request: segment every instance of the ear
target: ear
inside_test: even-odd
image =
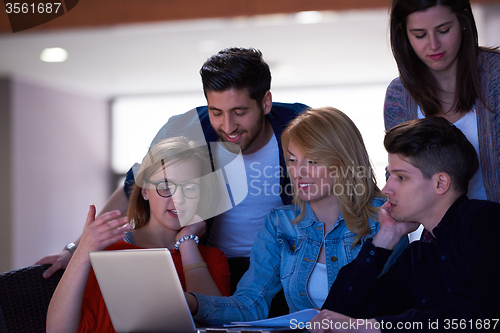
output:
[[[147,201],[148,199],[148,193],[147,189],[143,187],[142,189],[141,187],[141,194],[144,200]]]
[[[447,173],[441,172],[434,175],[433,178],[436,185],[435,190],[437,194],[444,194],[450,190],[451,186],[451,178]]]
[[[262,107],[264,111],[264,115],[266,115],[270,113],[272,106],[272,95],[270,91],[267,91],[262,101]]]

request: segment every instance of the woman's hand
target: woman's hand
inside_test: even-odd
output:
[[[121,213],[117,211],[106,212],[95,219],[96,211],[95,206],[91,205],[88,213],[87,218],[79,244],[64,273],[56,288],[48,308],[47,321],[47,332],[76,332],[79,326],[82,308],[82,302],[91,266],[88,254],[88,252],[101,250],[110,245],[123,238],[126,232],[132,228],[128,223],[128,218],[124,217],[120,218]]]
[[[179,249],[181,256],[186,286],[186,290],[203,294],[208,295],[222,296],[221,292],[218,288],[210,273],[209,268],[201,255],[198,246],[194,240],[188,240],[180,244]],[[199,216],[195,216],[190,223],[179,231],[175,238],[177,242],[182,237],[190,235],[195,235],[199,237],[203,236],[206,230],[206,223]],[[196,312],[197,305],[193,306],[189,304],[192,312]],[[193,299],[195,298],[191,295],[190,295]]]
[[[91,251],[97,251],[102,250],[108,246],[124,238],[126,232],[131,230],[131,226],[127,223],[129,222],[127,217],[120,217],[121,213],[118,210],[107,212],[95,218],[96,213],[96,209],[94,205],[91,205],[88,212],[87,219],[82,234],[80,242],[77,248],[77,251],[81,249],[87,253]]]
[[[185,236],[192,235],[196,235],[201,238],[205,233],[206,231],[206,222],[203,220],[197,215],[195,215],[192,219],[184,228],[180,229],[180,230],[175,239],[177,241],[181,238]]]

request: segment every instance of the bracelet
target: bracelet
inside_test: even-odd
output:
[[[73,255],[76,250],[77,246],[75,243],[71,242],[72,243],[68,243],[64,248],[63,251],[66,250],[68,251]]]
[[[195,241],[197,245],[199,243],[199,239],[198,236],[194,235],[187,235],[181,238],[175,243],[174,248],[177,250],[179,250],[179,247],[183,242],[191,239]]]
[[[183,268],[183,272],[186,273],[186,272],[196,268],[205,267],[207,267],[207,264],[204,262],[201,262],[193,264],[187,266]]]

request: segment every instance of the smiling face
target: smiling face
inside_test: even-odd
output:
[[[188,192],[191,184],[195,184],[199,185],[200,170],[196,161],[191,159],[177,162],[167,166],[163,169],[158,170],[148,181],[145,188],[142,189],[142,195],[149,201],[150,211],[150,224],[159,224],[173,230],[178,230],[191,222],[195,216],[200,197],[192,198],[186,198],[183,192],[188,196],[192,196]],[[165,181],[165,178],[168,182],[178,185],[173,195],[169,197],[163,197],[158,194],[154,183]]]
[[[438,5],[423,11],[419,11],[408,15],[406,24],[408,38],[414,51],[417,55],[430,69],[436,76],[445,73],[456,74],[457,55],[460,48],[462,28],[455,13],[454,14],[448,6]]]
[[[301,200],[310,202],[311,206],[314,210],[314,206],[336,204],[336,198],[333,193],[334,179],[331,175],[327,167],[319,164],[305,156],[305,155],[293,142],[289,142],[287,154],[288,162],[288,171],[296,193]]]
[[[265,96],[261,106],[255,100],[250,98],[249,93],[247,89],[231,89],[222,92],[208,91],[206,93],[210,121],[212,126],[216,131],[220,141],[238,145],[243,154],[250,154],[256,152],[266,145],[270,138],[269,134],[271,129],[264,116],[270,112],[272,103],[270,91]]]
[[[433,176],[430,178],[425,178],[419,169],[412,165],[399,155],[395,154],[389,154],[389,161],[388,170],[390,174],[386,184],[381,192],[388,197],[388,201],[389,209],[393,218],[397,221],[402,222],[417,222],[426,225],[425,221],[432,217],[432,213],[437,202],[436,194],[434,190],[435,181]]]

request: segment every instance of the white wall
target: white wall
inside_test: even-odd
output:
[[[0,234],[0,272],[4,271],[11,267],[12,242],[11,233],[12,209],[11,184],[11,125],[10,99],[11,91],[11,83],[8,79],[0,78],[0,190],[0,224],[1,229]]]
[[[11,230],[11,253],[0,253],[0,267],[3,271],[32,264],[46,254],[60,251],[65,244],[79,236],[83,227],[89,204],[95,204],[98,210],[103,206],[109,194],[109,130],[110,126],[108,104],[105,100],[90,98],[74,93],[52,90],[16,79],[10,81],[10,154],[11,172],[10,177],[11,189],[2,193],[0,198],[8,197],[11,202],[10,206],[11,220],[2,220],[2,229]]]
[[[110,124],[107,100],[87,96],[80,93],[51,89],[20,78],[11,81],[0,80],[0,211],[2,215],[0,219],[0,272],[32,264],[46,254],[60,251],[65,244],[80,235],[89,204],[96,204],[98,212],[111,192],[109,188]],[[372,108],[363,110],[364,106],[356,100],[360,107],[354,110],[344,104],[344,100],[333,92],[312,101],[302,100],[295,90],[292,98],[286,88],[317,90],[310,82],[299,81],[304,87],[290,81],[285,72],[273,67],[273,93],[275,101],[290,102],[299,101],[315,106],[332,105],[348,113],[361,129],[374,164],[383,168],[387,154],[372,153],[373,149],[380,149],[382,133],[382,104],[384,88],[377,87],[378,94]],[[500,5],[495,5],[478,6],[474,11],[478,25],[481,45],[500,45]],[[306,72],[315,64],[314,59],[329,58],[339,53],[349,55],[354,50],[342,48],[345,44],[336,41],[332,46],[332,52],[318,54],[303,45],[297,50],[304,53],[304,64],[300,69]],[[369,78],[366,72],[358,70],[359,60],[353,64],[346,59],[337,64],[365,79]],[[263,49],[264,54],[272,60],[286,57],[284,53]],[[387,46],[387,59],[392,59],[387,41],[387,29],[376,32]],[[361,31],[360,36],[366,36],[368,21],[358,21],[354,23]],[[370,48],[353,37],[367,52],[353,52],[369,60]],[[197,78],[195,86],[182,88],[185,92],[200,91],[200,84]],[[383,81],[388,83],[389,79],[383,77],[378,82],[372,76],[368,83],[378,85]],[[86,75],[94,79],[101,77],[96,73],[90,72]],[[240,40],[241,36],[235,36],[226,43]],[[264,33],[259,33],[259,39],[270,38]],[[343,30],[337,33],[353,35],[349,30]],[[332,70],[324,73],[325,77],[337,72]],[[372,67],[382,69],[381,63],[375,63]],[[178,91],[165,91],[166,94],[181,93]],[[362,123],[364,119],[370,119],[367,126]],[[340,87],[347,82],[334,82]],[[191,108],[199,103],[186,103]],[[316,35],[303,33],[312,39]],[[375,128],[377,133],[366,132]],[[302,27],[303,32],[310,31]],[[345,95],[352,99],[359,98]],[[168,59],[162,59],[166,64]]]
[[[480,45],[491,46],[496,47],[500,47],[500,4],[493,4],[491,5],[487,5],[481,8],[483,17],[482,18],[482,30],[479,31],[480,39]]]

